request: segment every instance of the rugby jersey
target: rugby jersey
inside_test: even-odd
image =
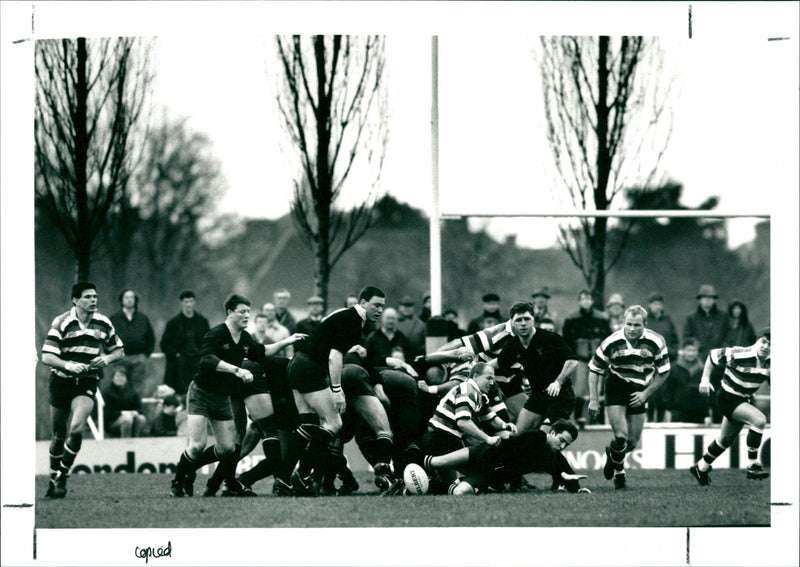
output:
[[[756,392],[763,382],[770,380],[770,356],[761,362],[757,355],[757,345],[746,347],[733,347],[712,349],[709,355],[713,364],[717,366],[724,366],[725,370],[721,382],[722,389],[731,394],[748,398]]]
[[[513,338],[513,334],[510,320],[505,322],[461,338],[461,342],[474,356],[482,353],[495,354],[490,358],[495,358],[497,353]]]
[[[297,347],[295,351],[304,353],[317,364],[327,369],[330,351],[334,349],[344,354],[361,341],[361,333],[365,320],[354,307],[340,309],[326,316],[308,338]]]
[[[238,393],[243,382],[240,378],[230,373],[216,371],[220,361],[224,361],[237,367],[242,367],[245,358],[263,365],[266,359],[264,346],[253,338],[245,329],[241,331],[238,343],[234,341],[229,328],[226,323],[222,323],[208,330],[204,337],[200,352],[200,363],[194,379],[197,385],[208,392],[228,395]]]
[[[69,311],[54,318],[41,352],[53,354],[66,362],[89,363],[95,358],[104,353],[110,353],[124,346],[117,334],[111,321],[102,314],[95,312],[84,327],[77,317],[75,306]],[[88,370],[80,374],[76,374],[51,366],[51,372],[60,377],[90,377],[99,378],[102,370],[98,368]]]
[[[598,347],[589,363],[589,370],[601,375],[606,369],[612,375],[628,382],[642,386],[646,386],[656,373],[667,373],[670,369],[670,365],[665,341],[661,335],[645,327],[643,334],[635,345],[630,344],[624,334],[624,328],[616,331],[607,337]]]
[[[431,426],[449,433],[459,438],[463,438],[463,433],[457,424],[457,420],[465,418],[472,420],[476,418],[480,421],[492,421],[496,415],[490,406],[488,398],[481,392],[476,382],[472,379],[467,379],[447,393],[438,404],[433,416],[428,420]]]

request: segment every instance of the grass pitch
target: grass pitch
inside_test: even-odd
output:
[[[686,470],[630,470],[628,476],[629,489],[618,491],[596,471],[581,484],[591,489],[592,494],[551,493],[549,476],[529,475],[529,480],[541,489],[524,493],[494,494],[458,497],[433,495],[384,497],[378,495],[370,472],[356,473],[362,489],[355,494],[341,497],[291,498],[272,496],[270,478],[254,485],[259,498],[205,498],[201,496],[207,477],[198,476],[195,486],[195,496],[176,499],[169,497],[170,474],[94,474],[73,476],[69,481],[67,498],[60,500],[44,499],[47,477],[36,478],[36,528],[191,528],[406,527],[624,527],[764,526],[770,525],[770,481],[749,481],[742,470],[712,471],[712,485],[700,487]]]

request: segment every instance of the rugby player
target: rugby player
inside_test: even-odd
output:
[[[81,281],[73,285],[71,292],[72,308],[54,319],[42,349],[42,362],[51,367],[49,383],[51,421],[53,426],[53,432],[50,448],[50,482],[45,496],[51,498],[64,498],[67,492],[66,483],[71,468],[82,443],[82,430],[93,409],[101,369],[124,357],[123,345],[110,320],[97,311],[98,296],[96,286],[92,282]]]
[[[344,355],[361,341],[363,325],[368,321],[376,322],[382,314],[385,303],[385,293],[376,287],[368,286],[360,292],[358,305],[338,310],[327,316],[300,347],[290,363],[287,372],[301,424],[290,437],[283,463],[276,480],[288,485],[290,479],[298,484],[298,488],[303,491],[308,490],[307,481],[298,475],[292,476],[293,470],[301,455],[306,451],[316,477],[321,479],[330,462],[328,446],[342,427],[342,413],[347,409],[341,381]]]
[[[235,466],[238,459],[235,449],[236,432],[230,402],[230,394],[240,391],[240,383],[249,384],[254,380],[252,373],[242,367],[245,358],[264,365],[266,356],[302,339],[305,335],[295,334],[277,343],[266,345],[259,344],[246,330],[250,314],[250,302],[247,298],[233,294],[224,303],[226,321],[209,330],[204,337],[200,352],[200,367],[187,393],[187,408],[188,446],[181,456],[177,466],[176,474],[171,484],[171,495],[175,497],[192,496],[194,492],[193,484],[196,477],[196,469],[218,460],[224,474],[228,495],[246,495],[242,486],[235,478]],[[216,445],[206,448],[209,423],[213,431]]]
[[[753,405],[753,396],[763,382],[770,381],[771,330],[768,326],[760,331],[757,342],[749,347],[735,347],[712,349],[706,361],[699,389],[702,394],[708,396],[713,389],[711,378],[716,368],[725,368],[720,382],[721,390],[717,395],[718,408],[723,416],[720,428],[719,438],[711,443],[702,458],[689,470],[701,485],[707,485],[711,482],[709,474],[712,462],[735,442],[743,426],[747,425],[749,429],[746,439],[749,463],[746,475],[747,479],[762,480],[769,476],[758,459],[758,452],[761,445],[763,432],[767,420],[764,414]]]
[[[590,417],[595,418],[600,410],[598,387],[599,380],[607,373],[606,392],[606,407],[614,438],[605,450],[607,458],[603,469],[604,477],[608,480],[614,479],[615,489],[624,489],[626,485],[626,473],[624,469],[624,455],[633,451],[639,441],[644,424],[648,398],[664,383],[670,373],[670,364],[665,340],[661,335],[647,328],[647,311],[641,306],[635,305],[625,309],[623,327],[609,335],[598,347],[589,363],[589,386],[590,400],[588,408]]]
[[[426,455],[423,460],[424,468],[429,472],[444,470],[462,470],[466,476],[450,486],[449,493],[455,495],[485,493],[492,487],[514,481],[523,475],[538,472],[550,474],[552,478],[552,491],[564,486],[570,492],[589,492],[588,488],[581,489],[578,482],[585,475],[576,475],[561,452],[578,438],[578,431],[575,425],[564,419],[558,419],[552,425],[547,433],[539,429],[518,434],[505,440],[497,446],[486,443],[460,449],[444,455],[436,456]]]

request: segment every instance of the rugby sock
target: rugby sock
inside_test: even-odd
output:
[[[379,433],[376,438],[375,445],[375,453],[376,457],[380,463],[389,463],[394,452],[393,437],[389,434],[383,433]]]
[[[697,464],[699,470],[703,471],[707,471],[709,467],[728,447],[723,446],[721,440],[714,440],[708,447],[706,452]]]
[[[54,478],[60,467],[62,456],[63,458],[64,445],[65,441],[64,438],[54,435],[51,441],[49,454],[50,460],[50,473],[51,479]]]
[[[285,482],[288,482],[295,467],[301,456],[305,451],[311,439],[307,424],[303,424],[294,430],[289,437],[285,455],[282,462],[278,477]],[[301,421],[303,417],[301,414]]]
[[[634,451],[636,447],[636,443],[631,440],[627,440],[626,445],[626,453],[630,453]]]
[[[321,482],[326,472],[332,468],[331,457],[329,450],[329,446],[335,437],[335,433],[322,427],[316,427],[312,432],[312,438],[308,448],[309,455],[313,469],[314,481]]]
[[[228,487],[236,486],[236,480],[235,476],[236,468],[238,462],[241,454],[241,446],[236,443],[234,450],[221,456],[217,470],[222,478]]]
[[[624,468],[624,459],[627,447],[626,439],[618,437],[611,442],[610,447],[611,458],[615,472],[620,473]]]
[[[64,446],[64,450],[59,468],[59,470],[65,474],[68,474],[81,447],[82,443],[82,433],[71,433]]]
[[[430,473],[434,471],[434,467],[433,462],[434,456],[429,455],[425,455],[423,459],[423,467],[426,471]]]
[[[270,463],[268,459],[263,459],[250,469],[241,474],[238,478],[241,483],[245,486],[250,487],[258,481],[268,477],[272,474],[274,470],[273,463]]]
[[[364,437],[357,441],[358,445],[366,461],[372,466],[382,461],[378,458],[377,441],[374,437]]]
[[[758,462],[758,451],[761,445],[763,433],[764,432],[751,426],[746,437],[747,448],[749,464],[753,464]]]

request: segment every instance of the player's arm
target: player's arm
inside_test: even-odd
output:
[[[631,395],[631,407],[639,407],[645,404],[647,400],[651,396],[662,386],[669,376],[669,370],[665,372],[659,371],[645,389],[639,392],[636,392]]]
[[[53,353],[43,352],[41,362],[51,367],[59,369],[74,374],[80,374],[84,372],[89,368],[88,364],[71,361],[65,361]]]
[[[578,361],[575,359],[566,359],[563,365],[561,371],[554,381],[547,387],[546,391],[549,396],[558,396],[562,386],[572,375],[575,371],[578,365]]]
[[[591,418],[596,418],[600,411],[599,390],[599,382],[602,378],[603,374],[590,366],[588,375],[589,399],[588,411]]]
[[[328,363],[331,385],[330,387],[333,392],[336,409],[339,413],[345,412],[345,397],[342,388],[341,383],[343,364],[343,353],[336,349],[331,349],[329,353]]]
[[[491,445],[497,445],[500,441],[500,437],[494,436],[490,436],[480,429],[471,418],[463,417],[457,418],[457,425],[464,434],[478,440],[478,441],[487,443]]]
[[[515,423],[506,422],[502,419],[499,416],[495,415],[490,423],[496,431],[508,432],[512,435],[516,434],[517,430]]]
[[[221,350],[221,346],[214,334],[209,332],[204,337],[200,352],[201,357],[200,362],[200,367],[202,371],[209,372],[216,372],[232,374],[245,382],[250,382],[254,379],[250,372],[221,359],[216,353]]]
[[[712,353],[709,353],[708,357],[707,357],[699,387],[699,392],[707,397],[714,389],[711,383],[711,377],[716,367],[717,366],[712,358]]]
[[[297,342],[305,339],[308,335],[301,333],[294,333],[288,337],[272,344],[264,345],[265,356],[269,357],[273,356],[279,352],[285,347],[292,345]]]
[[[429,385],[423,380],[418,380],[418,389],[424,392],[440,396],[443,396],[451,390],[463,382],[457,379],[451,379],[441,384],[435,385]]]
[[[418,377],[418,374],[414,368],[406,362],[394,357],[386,357],[385,360],[386,366],[398,370],[402,371],[408,374],[413,377]]]

